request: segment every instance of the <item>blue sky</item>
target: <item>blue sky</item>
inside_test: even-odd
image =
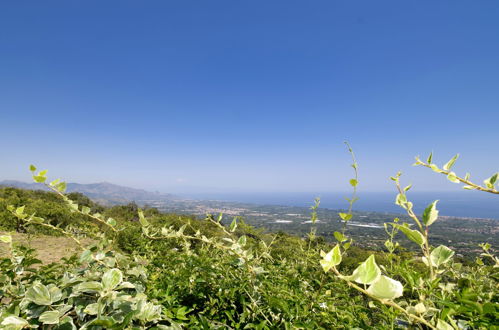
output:
[[[387,177],[402,169],[405,182],[413,182],[418,190],[454,190],[458,187],[424,169],[411,167],[413,157],[434,151],[437,162],[444,163],[455,153],[463,155],[455,167],[459,174],[469,170],[478,182],[498,170],[499,42],[499,1],[218,1],[8,1],[0,3],[0,179],[30,180],[27,166],[33,162],[58,177],[84,183],[103,181],[169,192],[238,191],[340,191],[348,189],[349,156],[342,142],[348,139],[358,155],[362,191],[384,191],[394,189]]]

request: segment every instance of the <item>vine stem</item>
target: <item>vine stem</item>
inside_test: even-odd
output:
[[[245,264],[248,260],[248,259],[245,255],[238,253],[230,247],[222,244],[223,243],[217,242],[212,242],[208,239],[209,240],[204,240],[203,237],[194,236],[182,234],[181,236],[172,235],[164,236],[166,235],[156,236],[152,235],[148,233],[143,233],[143,235],[149,239],[158,241],[161,240],[165,240],[174,238],[178,239],[182,239],[185,241],[190,239],[191,240],[196,240],[205,243],[209,244],[214,247],[219,248],[223,250],[229,251],[233,253],[239,257],[245,260]]]
[[[245,292],[248,296],[252,302],[255,306],[258,306],[258,303],[252,296],[248,291],[246,288],[244,290]],[[260,313],[265,319],[269,324],[273,324],[272,323],[268,318],[263,311],[260,311]]]
[[[355,179],[358,183],[358,167],[355,155],[349,143],[345,141],[346,146],[347,145],[350,155],[351,153],[352,161],[353,161],[352,166],[354,169],[355,177]],[[351,213],[353,208],[353,203],[355,202],[351,202],[355,199],[357,191],[357,184],[353,186],[353,190],[352,199],[351,199],[348,212]]]
[[[101,219],[91,214],[82,212],[82,211],[77,208],[75,209],[71,208],[75,211],[82,215],[87,216],[104,225],[109,228],[111,228],[112,231],[116,233],[117,231],[115,228]],[[68,201],[69,199],[66,195],[48,184],[44,183],[45,186],[63,198],[64,201]]]
[[[412,207],[407,206],[406,210],[408,215],[415,221],[425,239],[424,246],[422,249],[423,254],[426,258],[428,266],[430,270],[430,274],[432,281],[435,277],[433,266],[430,259],[430,253],[431,255],[429,241],[428,229],[427,226],[425,231],[425,229],[415,213],[413,212]],[[406,195],[405,194],[405,193],[401,187],[399,182],[397,179],[396,184],[396,186],[400,194]]]
[[[85,251],[85,248],[81,242],[75,237],[71,234],[67,232],[60,228],[53,226],[49,224],[43,223],[31,223],[33,224],[43,226],[49,228],[50,228],[61,233],[67,237],[73,240],[78,246],[81,250]]]
[[[49,228],[60,233],[69,238],[73,240],[78,246],[78,247],[84,251],[85,249],[82,243],[75,237],[70,233],[58,227],[42,222],[35,222],[31,220],[34,215],[34,213],[32,216],[25,220],[26,224],[43,226],[44,227]],[[10,212],[16,217],[20,219],[18,215],[14,212]]]
[[[351,165],[354,170],[354,178],[356,182],[356,184],[351,186],[353,186],[353,191],[352,196],[349,202],[348,214],[352,215],[353,206],[357,194],[358,174],[358,167],[355,155],[350,145],[346,140],[345,142],[344,142],[347,147],[352,159],[352,165]],[[346,231],[347,221],[343,221],[342,234],[344,235]]]
[[[491,189],[483,187],[470,181],[460,177],[456,175],[456,179],[462,183],[472,187],[476,190],[487,192],[494,194],[499,194],[499,191],[495,189]],[[416,164],[429,168],[433,170],[431,166],[433,164],[429,164],[417,159],[418,161]],[[438,172],[445,175],[449,175],[451,171],[449,171],[438,169]]]
[[[392,301],[378,298],[372,295],[366,290],[357,285],[356,284],[345,279],[341,273],[333,266],[333,271],[339,278],[343,280],[351,287],[361,292],[366,295],[372,299],[376,300],[385,305],[395,308],[409,317],[419,322],[424,324],[432,329],[438,329],[432,325],[424,319],[416,315],[412,314],[408,312],[403,308],[399,305]]]

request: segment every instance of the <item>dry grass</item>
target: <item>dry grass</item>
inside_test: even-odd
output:
[[[14,233],[10,233],[13,239],[14,244],[21,244],[27,246],[36,250],[37,258],[41,260],[45,264],[58,261],[62,258],[71,256],[71,255],[80,253],[81,251],[76,243],[72,240],[66,237],[59,237],[43,235],[38,235]],[[6,257],[8,251],[5,244],[0,244],[0,256]],[[91,244],[91,240],[83,240],[84,245],[88,245]],[[0,232],[1,235],[6,233]]]

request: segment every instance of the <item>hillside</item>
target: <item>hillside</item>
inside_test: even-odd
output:
[[[310,208],[278,205],[265,205],[207,200],[199,200],[183,199],[170,194],[163,194],[107,183],[86,184],[70,183],[68,187],[68,192],[80,192],[96,203],[109,206],[116,205],[123,205],[133,202],[140,206],[153,207],[164,213],[173,213],[196,216],[202,218],[207,214],[216,214],[223,213],[223,221],[228,224],[235,217],[241,217],[246,223],[269,232],[277,232],[281,231],[301,237],[306,236],[312,225],[309,220],[310,214]],[[499,248],[499,221],[490,219],[447,217],[442,216],[440,221],[432,227],[432,233],[435,243],[445,244],[455,249],[458,254],[469,257],[479,254],[481,250],[478,245],[485,242],[489,243],[495,249]],[[411,221],[406,215],[393,213],[377,212],[355,211],[351,220],[348,224],[349,229],[358,240],[358,245],[364,248],[374,248],[384,241],[386,233],[383,229],[383,223],[392,220],[397,217],[404,221]],[[344,211],[325,208],[318,208],[317,234],[321,236],[327,241],[334,241],[333,232],[341,229],[342,225],[337,214]],[[38,190],[46,187],[37,183],[30,184],[17,181],[1,181],[0,186],[18,187],[22,189]],[[409,240],[402,238],[400,243],[405,247],[414,248]]]
[[[134,201],[141,201],[156,200],[165,201],[178,200],[182,198],[169,194],[164,194],[156,192],[150,192],[145,190],[128,187],[105,182],[88,184],[72,183],[67,183],[67,193],[76,192],[83,193],[88,197],[95,201],[105,205],[122,204],[128,203]],[[0,186],[14,187],[32,190],[49,190],[42,185],[34,183],[26,183],[21,181],[11,180],[0,181]]]

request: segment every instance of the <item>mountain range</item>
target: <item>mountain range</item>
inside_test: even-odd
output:
[[[67,183],[67,193],[75,192],[79,192],[98,202],[105,204],[120,204],[127,203],[131,201],[140,201],[144,202],[150,200],[161,200],[166,201],[179,200],[183,199],[174,195],[155,192],[150,192],[145,190],[127,187],[105,182],[88,184],[72,183]],[[0,181],[0,186],[16,187],[19,188],[33,190],[49,190],[44,185],[37,183],[29,183],[13,180]]]

